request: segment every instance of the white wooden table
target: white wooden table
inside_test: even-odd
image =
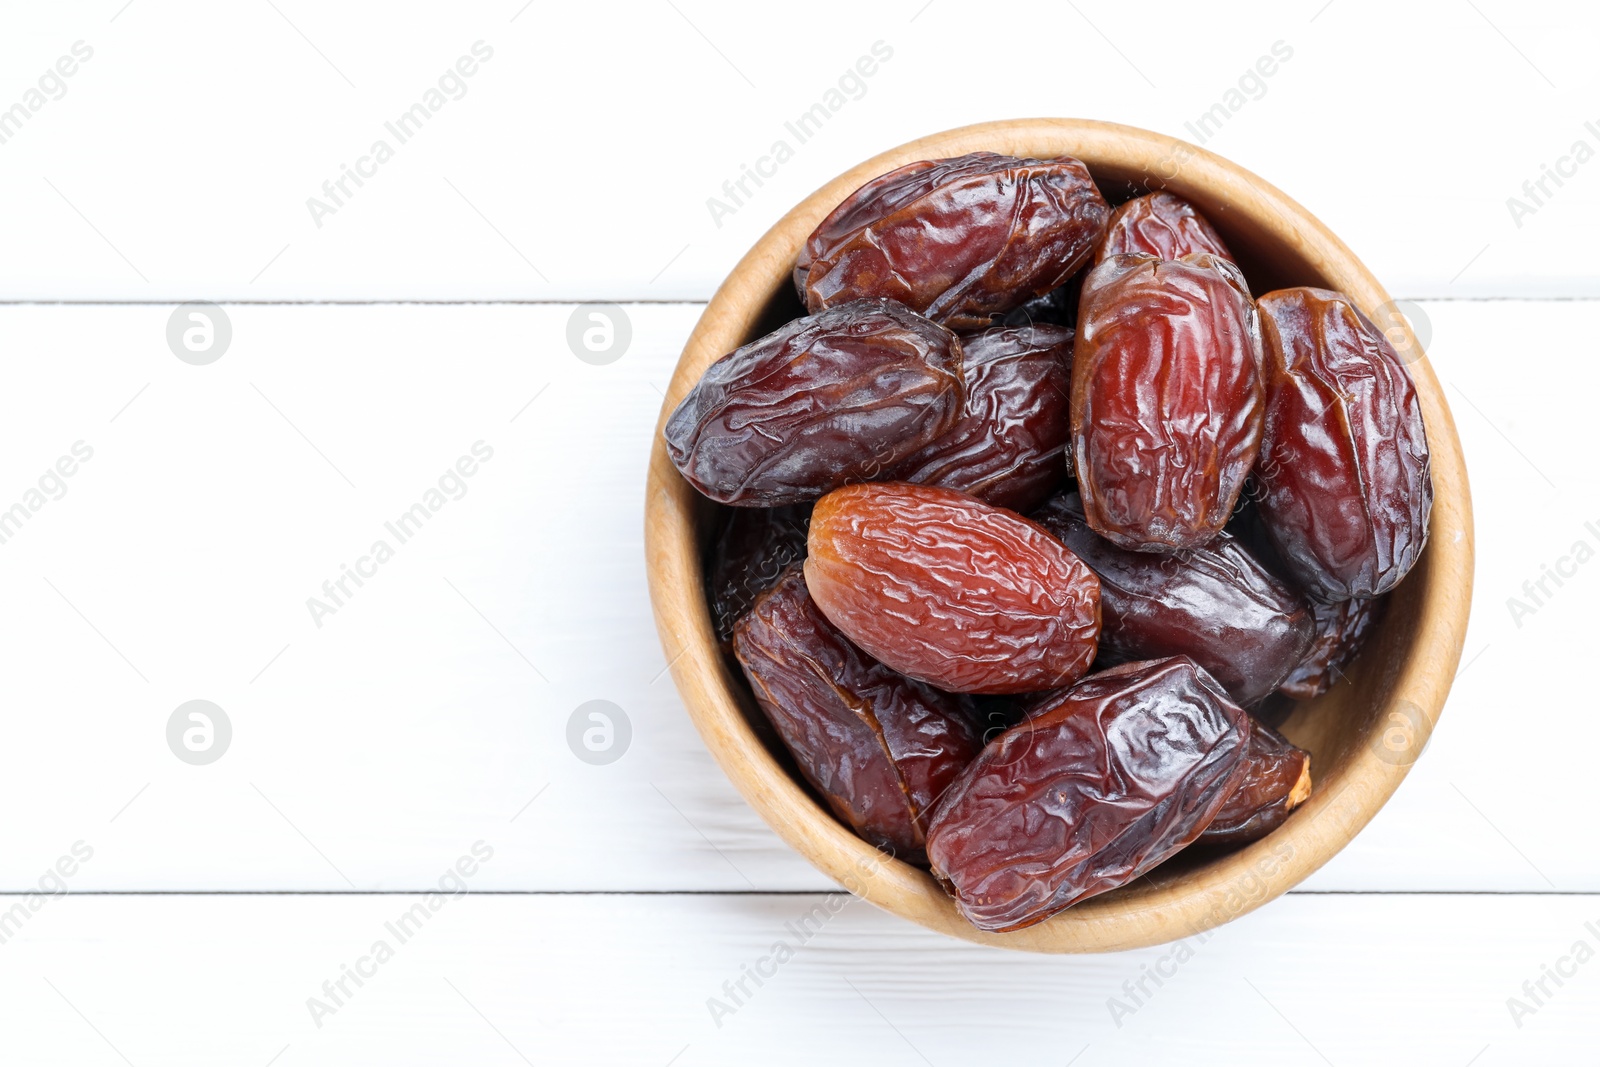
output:
[[[1600,16],[1577,3],[1257,3],[1221,15],[1174,3],[819,3],[758,13],[734,3],[345,5],[101,0],[12,6],[0,18],[0,359],[0,627],[5,743],[0,750],[0,1062],[36,1064],[811,1063],[1555,1063],[1594,1062],[1600,990],[1600,879],[1592,766],[1600,741],[1594,694],[1600,498],[1592,443],[1600,318],[1600,103],[1592,54]],[[1028,958],[948,941],[849,900],[777,839],[731,789],[687,722],[649,616],[640,539],[643,474],[662,386],[715,282],[790,203],[859,159],[920,134],[981,119],[1032,114],[1095,116],[1198,139],[1289,191],[1338,231],[1411,309],[1453,405],[1477,498],[1478,590],[1461,674],[1429,750],[1373,825],[1300,890],[1202,941],[1094,958]],[[213,763],[185,763],[168,744],[175,709],[197,699],[222,709],[232,734]],[[584,762],[568,742],[571,717],[589,700],[611,701],[629,726],[610,763]],[[567,338],[579,306],[596,302],[628,331],[605,358],[580,359]],[[184,349],[185,301],[214,301],[210,351]],[[759,986],[745,976],[782,941],[794,955]],[[803,144],[788,127],[820,104]]]

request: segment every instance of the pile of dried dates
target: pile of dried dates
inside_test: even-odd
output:
[[[929,869],[979,929],[1014,931],[1139,877],[1185,848],[1234,846],[1272,833],[1311,792],[1310,758],[1263,721],[1274,702],[1312,700],[1342,678],[1394,587],[1415,564],[1427,540],[1432,493],[1428,447],[1415,386],[1392,345],[1346,295],[1307,286],[1254,295],[1220,235],[1194,205],[1164,190],[1111,206],[1081,161],[978,154],[908,165],[865,184],[822,221],[800,252],[793,278],[807,313],[715,362],[666,422],[666,447],[682,477],[723,508],[706,566],[711,622],[804,778],[862,839]]]

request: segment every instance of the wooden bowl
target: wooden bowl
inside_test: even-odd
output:
[[[1342,242],[1299,204],[1242,168],[1185,142],[1140,129],[1084,120],[1034,119],[979,124],[922,138],[868,160],[829,183],[786,214],[735,267],[708,305],[681,356],[664,403],[648,474],[645,548],[656,623],[680,694],[704,741],[736,787],[780,836],[838,883],[883,909],[957,938],[1014,949],[1045,952],[1113,951],[1164,943],[1218,926],[1282,894],[1323,865],[1367,823],[1395,790],[1429,738],[1457,668],[1465,633],[1473,574],[1473,545],[1469,487],[1457,435],[1441,388],[1402,318],[1377,313],[1390,300],[1381,285]],[[769,747],[759,709],[718,651],[704,592],[702,560],[713,509],[673,468],[659,433],[667,418],[712,361],[802,312],[790,276],[802,243],[830,209],[867,180],[910,162],[978,151],[1043,158],[1065,155],[1082,159],[1112,203],[1155,189],[1167,188],[1195,202],[1223,235],[1257,293],[1296,284],[1344,291],[1382,327],[1403,330],[1396,347],[1409,354],[1430,441],[1435,492],[1429,544],[1417,566],[1392,595],[1384,619],[1343,681],[1318,700],[1295,706],[1282,731],[1313,754],[1314,793],[1281,829],[1252,845],[1207,857],[1183,854],[1128,886],[1085,901],[1041,924],[1011,934],[986,934],[970,926],[927,872],[881,855],[839,822],[798,777],[780,746]]]

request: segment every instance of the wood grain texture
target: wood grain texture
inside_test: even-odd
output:
[[[361,890],[423,887],[463,843],[484,835],[501,850],[482,876],[497,890],[806,890],[833,884],[769,828],[720,771],[684,711],[650,615],[639,511],[659,395],[703,307],[629,304],[633,347],[610,367],[583,365],[565,347],[570,306],[391,306],[231,306],[237,349],[206,369],[178,363],[161,339],[169,307],[0,307],[13,389],[0,395],[0,502],[13,504],[62,450],[84,437],[97,453],[0,553],[0,632],[11,704],[0,754],[0,806],[13,812],[0,853],[0,889],[22,889],[77,838],[97,848],[75,890],[349,889],[262,796],[270,798]],[[1581,443],[1600,364],[1573,358],[1600,329],[1600,302],[1463,301],[1422,304],[1477,489],[1478,582],[1462,673],[1425,755],[1376,819],[1305,886],[1342,891],[1600,890],[1600,854],[1573,846],[1571,823],[1549,813],[1586,810],[1585,776],[1556,776],[1539,789],[1504,788],[1506,770],[1543,765],[1553,748],[1600,749],[1600,722],[1575,687],[1597,637],[1591,598],[1600,570],[1586,563],[1560,587],[1545,577],[1600,520],[1600,481]],[[454,502],[319,631],[303,603],[438,477],[442,466],[480,436],[497,448],[462,500]],[[179,764],[162,740],[166,719],[181,700],[214,699],[234,717],[234,747],[204,769]],[[633,720],[632,748],[611,766],[585,766],[566,748],[565,723],[579,703],[611,699]],[[357,483],[352,491],[250,386],[252,382]],[[548,686],[447,584],[446,576],[550,679]],[[144,673],[144,681],[44,582],[48,578]],[[1536,372],[1523,389],[1506,387],[1510,351]],[[1540,579],[1550,593],[1535,607],[1523,585]],[[448,372],[424,374],[443,350],[452,353]],[[1512,615],[1513,595],[1533,613]]]
[[[1003,10],[1028,37],[1070,53],[1070,69],[974,46],[971,13],[956,5],[815,0],[804,20],[730,0],[523,8],[524,0],[466,0],[390,21],[388,6],[362,2],[308,11],[262,4],[240,9],[112,3],[9,5],[0,68],[17,72],[7,108],[77,39],[96,49],[66,89],[5,142],[0,197],[9,207],[0,256],[0,299],[706,299],[740,256],[788,207],[854,161],[933,130],[1024,112],[1101,117],[1203,142],[1280,185],[1335,228],[1399,297],[1600,295],[1600,272],[1576,232],[1593,225],[1593,173],[1586,165],[1561,189],[1542,177],[1597,118],[1588,88],[1600,10],[1574,3],[1407,5],[1364,0],[1296,4],[1243,0],[1220,7],[1161,0],[1140,7],[1020,0]],[[495,52],[404,145],[386,129],[480,39]],[[1506,205],[1528,179],[1546,181],[1535,214],[1517,221]],[[877,40],[894,52],[870,77],[840,84]],[[803,140],[787,129],[831,93],[838,106]],[[376,171],[362,160],[381,137],[397,154]],[[550,55],[550,39],[601,44]],[[314,219],[306,204],[314,196],[338,211]],[[150,78],[147,72],[180,64],[185,78]],[[773,144],[782,139],[793,155],[774,167]],[[545,145],[570,146],[574,161],[560,162]],[[344,178],[339,206],[323,189]],[[343,176],[362,164],[361,187]],[[133,165],[106,166],[108,151]]]
[[[172,1067],[461,1064],[643,1064],[647,1067],[841,1063],[912,1067],[1007,1063],[1116,1067],[1129,1064],[1411,1064],[1444,1067],[1592,1063],[1600,963],[1562,964],[1569,974],[1534,1006],[1523,987],[1584,942],[1600,945],[1600,897],[1290,896],[1227,928],[1168,947],[1070,958],[1022,955],[961,942],[904,924],[846,896],[493,897],[445,899],[403,944],[388,927],[422,901],[411,896],[68,898],[49,903],[0,948],[0,995],[7,1007],[0,1059],[33,1067],[166,1064]],[[333,1001],[322,985],[342,979],[346,967],[367,975]],[[1514,996],[1536,1009],[1515,1019],[1506,1003]],[[373,945],[388,942],[394,957],[374,966]],[[310,997],[335,1009],[312,1020]]]
[[[1597,566],[1551,581],[1578,542],[1600,545],[1600,483],[1589,447],[1600,303],[1530,299],[1600,295],[1588,234],[1596,217],[1592,165],[1521,219],[1506,207],[1597,118],[1588,92],[1600,8],[1543,4],[1072,4],[1027,0],[1005,8],[1045,60],[974,44],[971,14],[958,5],[817,0],[804,17],[727,0],[558,5],[482,0],[396,11],[373,5],[10,4],[0,38],[7,110],[80,38],[96,54],[30,117],[11,109],[0,152],[0,301],[134,301],[130,306],[0,306],[0,510],[15,504],[75,439],[96,454],[1,550],[0,890],[27,890],[79,838],[96,853],[18,934],[0,924],[0,1064],[41,1064],[812,1064],[1414,1063],[1456,1067],[1593,1060],[1597,976],[1587,966],[1519,1029],[1505,1004],[1600,918],[1600,897],[1306,896],[1295,893],[1222,929],[1119,1028],[1106,1001],[1171,958],[1172,949],[1064,958],[1001,952],[938,935],[853,901],[721,1028],[706,1005],[823,899],[750,893],[833,885],[765,823],[719,770],[675,694],[647,599],[639,511],[655,412],[700,306],[737,260],[786,209],[854,161],[934,129],[1027,110],[1093,115],[1186,137],[1231,94],[1244,102],[1204,143],[1290,191],[1352,245],[1391,292],[1423,304],[1478,494],[1478,589],[1459,677],[1424,758],[1365,830],[1301,887],[1341,891],[1600,890],[1600,857],[1581,836],[1593,801],[1582,769],[1525,789],[1503,783],[1600,744],[1583,668],[1594,656]],[[417,900],[401,896],[90,896],[151,890],[324,891],[426,889],[478,837],[496,846],[474,890],[623,891],[627,894],[453,901],[320,1030],[305,1004]],[[336,617],[314,629],[303,603],[480,436],[497,458]],[[496,56],[333,215],[314,221],[306,206],[479,38]],[[184,300],[546,301],[530,305],[230,306],[235,347],[206,369],[177,363],[162,337],[173,302]],[[578,363],[564,336],[572,300],[632,300],[633,347],[608,368]],[[175,704],[215,699],[234,717],[234,747],[208,768],[179,764],[162,737]],[[564,728],[576,705],[611,699],[633,720],[632,748],[614,765],[589,767],[568,751]],[[804,144],[787,131],[880,38],[894,55]],[[707,209],[782,137],[797,152],[720,218]],[[1294,56],[1242,98],[1239,78],[1280,39]]]
[[[1169,864],[1131,886],[1097,897],[1030,929],[1006,935],[981,935],[960,918],[949,899],[925,872],[878,855],[817,805],[761,744],[751,724],[752,708],[717,651],[702,591],[703,503],[672,467],[659,436],[659,427],[712,361],[753,337],[782,301],[798,249],[825,213],[866,180],[912,161],[986,150],[1021,156],[1082,158],[1110,196],[1164,186],[1194,201],[1212,219],[1258,291],[1298,283],[1346,292],[1369,316],[1390,297],[1339,238],[1286,195],[1219,156],[1158,134],[1096,121],[1034,119],[981,124],[927,137],[881,154],[851,169],[800,203],[757,243],[722,284],[690,337],[664,400],[646,489],[646,550],[654,610],[676,683],[708,747],[736,785],[776,831],[832,878],[885,909],[954,936],[1024,950],[1058,952],[1108,951],[1164,942],[1234,919],[1296,885],[1329,860],[1370,820],[1402,781],[1436,723],[1460,658],[1470,604],[1473,563],[1470,489],[1448,404],[1425,357],[1412,364],[1431,445],[1436,494],[1428,551],[1396,595],[1365,656],[1349,671],[1353,682],[1298,710],[1285,726],[1287,736],[1313,753],[1318,786],[1297,817],[1271,837],[1209,863]],[[1397,721],[1407,728],[1398,752],[1383,747]]]

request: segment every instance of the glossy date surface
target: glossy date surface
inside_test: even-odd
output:
[[[1086,671],[1094,656],[1100,626],[1099,584],[1090,570],[1047,531],[1022,517],[953,490],[900,483],[852,485],[823,497],[813,510],[804,569],[809,590],[826,616],[867,653],[900,672],[952,692],[998,694],[1031,692],[1070,684]]]
[[[1233,257],[1220,235],[1195,206],[1185,199],[1164,190],[1122,203],[1114,212],[1105,235],[1094,253],[1097,263],[1112,255],[1131,253],[1151,254],[1165,260],[1175,260],[1192,253],[1209,253],[1230,261]]]
[[[1264,411],[1258,318],[1242,275],[1232,263],[1206,254],[1170,262],[1132,254],[1111,256],[1090,272],[1082,292],[1074,358],[1072,401],[1074,464],[1088,521],[1097,532],[1122,547],[1140,551],[1168,552],[1197,547],[1213,539],[1227,522],[1260,449]]]
[[[1401,581],[1425,548],[1433,495],[1429,450],[1418,397],[1410,376],[1390,343],[1344,294],[1303,287],[1270,292],[1260,299],[1268,403],[1262,453],[1255,475],[1262,487],[1258,507],[1267,532],[1298,585],[1315,598],[1327,602],[1379,596]]]
[[[729,508],[724,511],[707,560],[707,588],[717,640],[724,642],[730,640],[735,622],[749,610],[759,595],[776,583],[785,570],[804,558],[810,505],[793,505],[777,508]]]
[[[1344,671],[1355,659],[1382,613],[1386,599],[1377,598],[1345,601],[1330,605],[1312,601],[1316,629],[1315,638],[1302,659],[1279,687],[1279,691],[1293,700],[1304,701],[1319,696],[1344,677]]]
[[[809,595],[799,567],[789,569],[734,627],[734,649],[757,700],[809,782],[824,796],[837,815],[867,841],[913,863],[922,861],[927,814],[978,750],[980,742],[969,713],[958,697],[901,675],[863,653],[826,620]]]
[[[1206,845],[1237,845],[1258,839],[1278,828],[1311,793],[1310,754],[1290,743],[1273,729],[1253,720],[1244,776],[1196,843]]]
[[[808,501],[839,485],[875,477],[948,431],[963,411],[962,348],[954,334],[891,300],[861,300],[798,319],[716,361],[667,420],[664,434],[669,456],[682,475],[704,495],[723,504],[769,507]]]
[[[799,256],[794,277],[801,299],[812,312],[860,297],[889,297],[957,330],[986,327],[992,314],[1006,312],[1061,285],[1088,259],[1112,212],[1084,165],[1074,158],[1025,159],[980,152],[959,157],[913,163],[868,182],[838,205],[811,234]]]
[[[1244,777],[1251,728],[1249,718],[1206,673],[1185,657],[1123,665],[1091,676],[1039,707],[1030,718],[989,743],[934,811],[926,842],[932,871],[951,890],[963,915],[984,931],[1025,929],[1084,899],[1126,884],[1198,838]]]
[[[995,328],[962,337],[966,399],[963,413],[950,430],[895,468],[889,478],[961,490],[997,506],[1025,512],[1043,501],[1065,477],[1064,457],[1070,441],[1069,397],[1073,330],[1064,326],[1036,325],[1011,328]]]
[[[1100,578],[1102,623],[1098,666],[1186,654],[1213,675],[1241,706],[1249,706],[1274,691],[1305,656],[1315,633],[1312,612],[1307,602],[1259,563],[1240,541],[1225,531],[1203,546],[1170,556],[1124,550],[1096,534],[1088,525],[1077,493],[1059,493],[1031,516],[1060,539]]]

